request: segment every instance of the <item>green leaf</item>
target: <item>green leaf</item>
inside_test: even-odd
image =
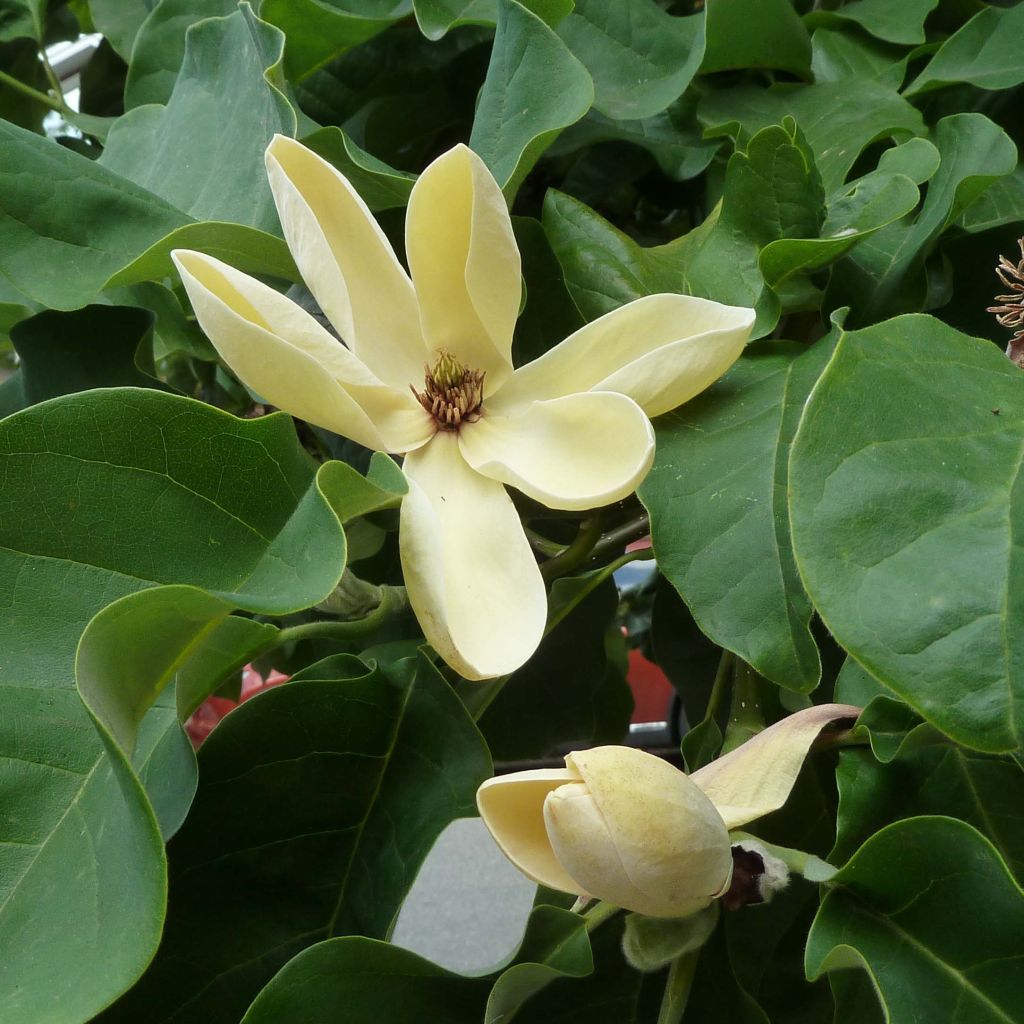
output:
[[[214,256],[247,273],[297,282],[301,279],[287,246],[281,238],[241,224],[207,221],[186,225],[171,232],[151,246],[113,275],[105,284],[106,288],[122,287],[142,282],[170,278],[176,282],[178,275],[170,256],[171,251],[177,248],[192,248]]]
[[[128,594],[104,608],[89,623],[78,646],[75,669],[78,691],[101,731],[130,758],[134,752],[143,718],[171,680],[178,679],[176,698],[181,722],[221,683],[225,670],[239,669],[273,642],[278,630],[272,625],[231,618],[232,604],[195,587],[171,585]],[[216,670],[207,669],[202,660],[215,652]]]
[[[1024,930],[1024,895],[991,844],[970,826],[949,817],[922,817],[892,824],[867,841],[833,880],[834,887],[825,897],[808,938],[805,964],[811,979],[831,970],[863,966],[870,974],[892,1024],[950,1017],[976,1024],[1009,1024],[1020,1020],[1019,979],[1023,959],[1019,938]]]
[[[652,538],[659,568],[682,596],[702,631],[719,645],[735,652],[762,674],[782,686],[805,693],[816,686],[821,672],[819,655],[809,627],[812,609],[798,577],[789,540],[786,505],[788,451],[804,400],[828,357],[828,345],[819,345],[801,356],[802,348],[783,344],[754,345],[719,382],[680,409],[656,420],[657,446],[654,466],[638,492],[650,514]]]
[[[406,172],[397,170],[377,159],[358,146],[339,128],[331,126],[320,129],[300,141],[324,158],[344,174],[372,211],[377,211],[406,206],[416,177]]]
[[[525,304],[516,324],[512,352],[514,365],[520,366],[537,358],[573,333],[583,325],[583,320],[566,287],[561,268],[539,221],[533,218],[513,217],[512,221],[518,247],[521,254],[525,295]]]
[[[660,992],[659,978],[652,985],[654,1000],[643,998],[645,976],[631,968],[622,955],[623,914],[599,926],[591,938],[595,971],[584,978],[560,978],[546,986],[524,1004],[514,1018],[515,1024],[575,1024],[584,1020],[589,1024],[645,1024],[655,1018]]]
[[[429,40],[439,40],[453,28],[469,24],[494,25],[498,18],[498,0],[412,0],[417,23],[423,33]],[[557,26],[574,7],[573,0],[524,0],[523,5],[541,18],[552,27]]]
[[[0,41],[7,41],[22,38],[42,39],[47,2],[47,0],[5,0],[0,7]]]
[[[726,128],[738,126],[743,135],[750,135],[768,125],[781,123],[788,114],[795,119],[813,152],[827,194],[832,194],[845,182],[851,167],[867,145],[879,139],[893,138],[899,141],[924,133],[924,124],[920,113],[892,89],[879,82],[864,79],[838,82],[827,82],[806,86],[775,86],[767,90],[753,86],[743,86],[711,92],[698,107],[699,120],[719,134]]]
[[[810,72],[811,42],[808,33],[790,0],[707,0],[706,50],[700,70],[702,74],[742,68],[768,68],[787,71],[806,77]]]
[[[274,133],[294,136],[297,116],[283,93],[280,64],[285,40],[281,31],[256,18],[245,2],[228,18],[210,18],[193,26],[187,36],[184,59],[167,106],[150,105],[130,111],[113,127],[100,162],[112,171],[144,187],[198,219],[226,220],[275,231],[277,219],[264,166],[264,152]],[[231,53],[232,59],[225,64],[224,52]],[[231,117],[223,116],[226,109],[233,110]]]
[[[633,702],[629,687],[605,654],[605,636],[610,627],[614,630],[613,618],[617,605],[617,589],[610,581],[585,597],[543,640],[536,654],[510,678],[478,722],[494,757],[499,760],[520,760],[545,756],[563,744],[619,743],[627,731]]]
[[[580,915],[551,906],[539,905],[531,913],[522,942],[511,965],[499,974],[489,995],[483,1020],[485,1024],[502,1024],[513,1019],[523,1004],[535,994],[559,978],[582,978],[592,973],[594,965],[585,919]]]
[[[959,222],[966,232],[975,233],[985,231],[1008,224],[1014,224],[1024,220],[1024,166],[1019,165],[1012,173],[996,181],[964,210]]]
[[[901,48],[869,39],[854,31],[821,27],[816,30],[812,38],[812,73],[816,83],[872,80],[894,89],[899,89],[905,77],[908,54]]]
[[[942,44],[920,74],[907,89],[907,95],[918,95],[949,84],[965,82],[983,89],[994,90],[1007,89],[1024,82],[1024,59],[1019,42],[1024,30],[1024,9],[1019,4],[1004,8],[986,6]]]
[[[26,406],[59,396],[101,387],[128,386],[163,389],[164,385],[154,377],[152,350],[153,315],[142,309],[117,306],[92,305],[73,312],[44,311],[20,322],[12,331],[12,342],[20,358],[23,395]]]
[[[290,81],[302,79],[335,57],[374,37],[411,12],[413,0],[361,0],[356,11],[348,10],[332,0],[263,0],[260,9],[260,18],[280,28],[289,41],[285,56],[285,71]]]
[[[722,204],[695,230],[662,246],[643,248],[578,201],[551,190],[544,203],[544,225],[564,272],[571,295],[589,320],[642,296],[662,291],[689,294],[758,309],[755,338],[769,332],[779,317],[779,299],[766,287],[757,262],[760,249],[779,237],[817,235],[824,211],[820,179],[791,121],[787,127],[772,126],[756,134],[744,152],[736,151],[728,162]]]
[[[1017,631],[1021,618],[1019,572],[1021,390],[1024,380],[994,345],[967,337],[929,317],[914,314],[842,336],[833,359],[809,398],[793,447],[790,468],[790,510],[795,551],[801,575],[819,613],[843,647],[883,683],[949,736],[982,751],[1016,749],[1024,677]]]
[[[425,1021],[443,1021],[448,1024],[480,1024],[489,985],[485,979],[469,978],[448,971],[404,949],[371,939],[353,937],[326,940],[295,956],[260,993],[244,1015],[243,1024],[335,1024],[343,1019],[347,1024],[421,1024]]]
[[[484,160],[509,197],[514,196],[519,184],[560,130],[582,118],[594,99],[594,86],[589,73],[546,23],[516,0],[499,0],[499,14],[492,54],[476,110],[469,144]]]
[[[5,242],[0,248],[0,271],[22,294],[52,308],[72,310],[91,301],[110,278],[173,230],[189,222],[189,217],[168,203],[91,160],[32,133],[0,121],[0,142],[5,156],[0,168],[0,228]]]
[[[133,45],[125,58],[130,60],[125,89],[125,108],[129,109],[149,103],[168,104],[186,52],[186,32],[194,23],[210,17],[228,17],[238,8],[237,0],[159,0],[140,24]]]
[[[101,32],[120,56],[126,61],[130,59],[134,42],[144,21],[160,0],[89,0],[89,13],[97,31]]]
[[[592,110],[581,120],[567,129],[553,145],[549,153],[553,156],[574,152],[586,146],[603,141],[623,141],[644,148],[653,156],[663,173],[676,180],[686,180],[696,176],[706,169],[720,146],[720,142],[704,140],[702,131],[694,116],[697,98],[693,93],[688,93],[660,113],[640,120],[614,120]]]
[[[919,192],[914,182],[904,174],[895,174],[879,169],[845,186],[828,204],[828,210],[818,238],[784,239],[769,243],[761,252],[758,259],[760,269],[768,285],[774,289],[794,274],[805,274],[832,263],[876,231],[913,210],[919,201]]]
[[[875,234],[870,247],[862,247],[836,267],[829,289],[829,304],[834,307],[852,303],[858,324],[921,307],[926,302],[928,285],[924,264],[945,229],[995,181],[1014,170],[1017,160],[1016,146],[1001,128],[982,114],[966,113],[942,118],[935,127],[934,140],[941,160],[918,215],[895,222]]]
[[[888,763],[881,763],[866,750],[843,750],[836,776],[840,797],[835,846],[829,858],[839,863],[849,858],[863,841],[891,822],[921,815],[942,814],[955,816],[977,829],[991,842],[1018,879],[1024,879],[1024,824],[1019,813],[1024,799],[1024,770],[1013,758],[999,758],[968,751],[948,743],[914,747],[905,743]]]
[[[594,81],[594,108],[613,119],[640,119],[650,117],[662,111],[685,91],[696,73],[704,53],[704,17],[700,15],[683,18],[670,16],[652,0],[625,0],[612,4],[599,0],[576,0],[574,10],[559,26],[558,33],[572,52],[583,64]]]
[[[238,1019],[262,986],[294,955],[317,941],[354,932],[378,938],[387,934],[426,853],[448,821],[475,813],[475,789],[491,770],[485,746],[456,695],[424,657],[408,658],[386,667],[370,668],[351,656],[335,656],[298,673],[288,684],[268,690],[243,704],[220,724],[199,751],[200,786],[190,815],[169,848],[172,896],[161,950],[143,981],[105,1016],[106,1021],[209,1021],[209,1004],[200,995],[216,984],[218,1012],[226,1019]],[[392,990],[376,981],[373,987],[379,996]]]
[[[20,670],[9,655],[10,627],[6,620],[1,626],[4,651],[0,689],[0,785],[5,795],[0,821],[0,943],[5,951],[0,966],[0,1015],[6,1024],[78,1024],[94,1015],[126,989],[145,968],[159,942],[167,877],[160,831],[141,786],[119,757],[106,757],[74,690],[59,687],[72,679],[41,678]],[[74,641],[59,624],[59,613],[48,628],[44,648],[34,653],[33,666],[42,675],[57,660],[74,656]],[[53,594],[48,602],[37,602],[32,610],[38,618],[53,614]],[[27,608],[24,600],[15,606],[15,614]],[[18,577],[4,574],[1,579],[12,582]]]
[[[810,19],[812,23],[839,21],[853,22],[874,36],[887,42],[909,46],[924,43],[926,38],[924,27],[928,15],[938,6],[939,0],[903,0],[895,4],[887,0],[854,0],[833,12],[816,12]]]

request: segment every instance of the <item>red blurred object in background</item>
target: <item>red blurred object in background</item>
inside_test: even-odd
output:
[[[238,701],[222,697],[210,697],[195,711],[185,724],[186,731],[193,745],[197,749],[219,722],[233,709],[260,691],[287,681],[289,677],[273,670],[264,680],[252,666],[247,666],[243,669],[240,696]]]

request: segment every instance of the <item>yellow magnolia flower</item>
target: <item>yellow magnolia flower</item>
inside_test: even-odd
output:
[[[590,896],[653,917],[686,917],[704,908],[729,889],[733,864],[729,831],[784,805],[812,742],[824,726],[839,718],[856,718],[858,707],[832,704],[807,708],[769,727],[738,748],[689,776],[658,757],[633,748],[608,746],[567,754],[565,768],[525,771],[492,778],[481,785],[476,796],[481,817],[507,857],[530,878],[543,885],[580,896]]]
[[[520,259],[502,192],[481,160],[462,144],[439,157],[419,177],[410,195],[406,225],[407,274],[365,204],[342,173],[293,139],[276,136],[265,153],[268,174],[284,233],[305,282],[344,344],[290,299],[209,255],[183,249],[172,254],[200,324],[224,360],[253,391],[280,409],[377,450],[402,454],[410,489],[400,512],[400,551],[409,599],[430,644],[462,675],[476,680],[510,672],[528,660],[542,637],[547,612],[544,584],[506,484],[555,509],[582,510],[619,500],[632,492],[651,466],[655,443],[649,418],[672,409],[706,388],[736,360],[750,334],[753,311],[675,294],[651,295],[592,321],[534,363],[515,369],[510,358],[512,336],[522,297]]]

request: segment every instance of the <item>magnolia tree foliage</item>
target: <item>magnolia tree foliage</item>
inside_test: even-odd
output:
[[[0,1019],[6,1024],[269,1024],[406,1021],[635,1024],[1024,1021],[1022,431],[1024,176],[1021,171],[1024,4],[950,0],[349,0],[0,0]],[[488,974],[458,975],[387,941],[422,862],[447,824],[478,813],[512,863],[541,885],[519,949]],[[631,710],[621,623],[673,682],[689,725],[676,763],[622,746]],[[282,682],[239,705],[195,752],[182,723],[238,692],[247,665]],[[84,32],[99,40],[75,80],[62,82],[50,59]],[[620,603],[611,574],[653,554],[651,582]]]

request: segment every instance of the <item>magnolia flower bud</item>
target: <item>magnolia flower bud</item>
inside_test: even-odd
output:
[[[706,795],[682,772],[657,757],[632,748],[608,746],[567,754],[565,769],[520,772],[487,781],[477,793],[481,816],[504,852],[526,875],[551,888],[597,898],[652,917],[684,917],[705,907],[728,888],[732,869],[730,841],[724,820]]]

